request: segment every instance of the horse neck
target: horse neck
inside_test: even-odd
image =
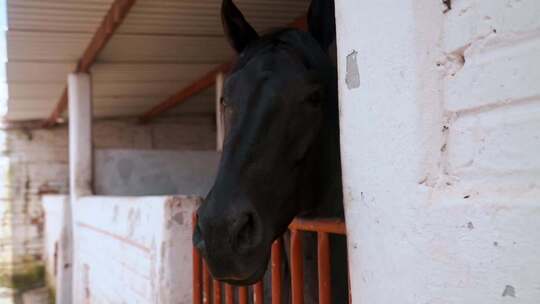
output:
[[[317,216],[343,216],[341,170],[339,129],[339,118],[337,88],[336,82],[331,82],[330,94],[323,107],[324,117],[320,134],[312,149],[313,157],[310,163],[311,185],[308,190],[314,194],[312,198],[315,206],[313,213]]]

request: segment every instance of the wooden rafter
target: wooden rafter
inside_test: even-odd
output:
[[[232,62],[227,62],[216,67],[198,79],[158,104],[143,114],[140,118],[140,122],[146,123],[157,116],[173,108],[184,101],[214,84],[216,76],[220,73],[227,73],[231,66]]]
[[[137,0],[115,0],[98,28],[94,34],[90,42],[81,57],[74,72],[87,73],[96,61],[98,56],[105,47],[124,20],[128,13]],[[43,124],[44,127],[51,127],[57,124],[62,114],[67,108],[68,103],[67,86],[66,86],[57,104],[49,117]]]
[[[231,60],[231,61],[221,64],[194,81],[171,96],[154,106],[139,117],[142,123],[146,123],[152,120],[152,119],[184,102],[191,97],[215,84],[216,76],[220,73],[227,73],[235,60]],[[303,30],[307,29],[307,20],[305,14],[287,25],[289,27],[298,28]]]

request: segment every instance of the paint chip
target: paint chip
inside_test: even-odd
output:
[[[445,142],[445,145],[444,143],[440,149],[441,152],[445,152],[447,148],[447,144]]]
[[[346,67],[346,76],[345,81],[349,90],[357,88],[360,86],[360,78],[358,65],[357,60],[357,53],[354,49],[348,56],[347,54]]]
[[[474,229],[474,226],[472,222],[468,222],[467,227],[467,228],[471,230]]]
[[[507,297],[507,296],[516,298],[516,292],[514,287],[510,285],[506,285],[506,286],[503,292],[502,297]]]
[[[183,225],[184,223],[184,218],[183,213],[180,212],[175,215],[174,214],[173,220],[179,225]]]
[[[442,0],[443,8],[443,13],[445,13],[449,12],[452,8],[452,4],[451,0]]]

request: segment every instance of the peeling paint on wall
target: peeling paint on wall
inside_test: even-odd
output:
[[[346,74],[345,81],[349,90],[357,88],[360,86],[360,78],[358,65],[357,60],[357,53],[354,49],[348,56],[347,54],[346,65]]]
[[[502,297],[516,297],[516,292],[514,287],[510,285],[506,285],[502,295]]]
[[[443,13],[445,13],[449,12],[452,8],[452,1],[450,0],[442,0],[443,6]]]

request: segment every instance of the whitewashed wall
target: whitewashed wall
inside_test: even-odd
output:
[[[33,129],[23,124],[0,131],[0,174],[4,177],[0,182],[0,247],[7,257],[0,259],[0,273],[3,273],[5,268],[23,268],[27,261],[41,260],[43,249],[43,230],[44,220],[40,197],[45,194],[68,193],[68,136],[65,126],[52,129]],[[180,150],[215,150],[215,132],[214,113],[204,116],[182,116],[163,118],[150,124],[142,125],[137,123],[136,119],[117,119],[97,120],[94,124],[94,143],[96,148],[101,149]],[[13,261],[2,264],[8,259]]]
[[[353,304],[419,303],[538,303],[540,296],[540,3],[536,0],[464,0],[444,1],[452,7],[433,0],[359,0],[355,1],[337,1],[338,48],[344,190],[348,228]]]
[[[64,206],[70,198],[66,195],[45,195],[42,199],[43,210],[45,219],[44,236],[44,250],[43,255],[44,255],[47,277],[47,281],[50,287],[54,288],[58,285],[57,281],[58,266],[60,268],[58,256],[61,242]]]
[[[74,270],[74,303],[128,303],[132,304],[143,303],[180,304],[192,302],[192,247],[191,243],[192,223],[192,215],[201,200],[196,197],[157,197],[121,198],[93,196],[79,199],[73,208],[74,212],[75,265]]]

